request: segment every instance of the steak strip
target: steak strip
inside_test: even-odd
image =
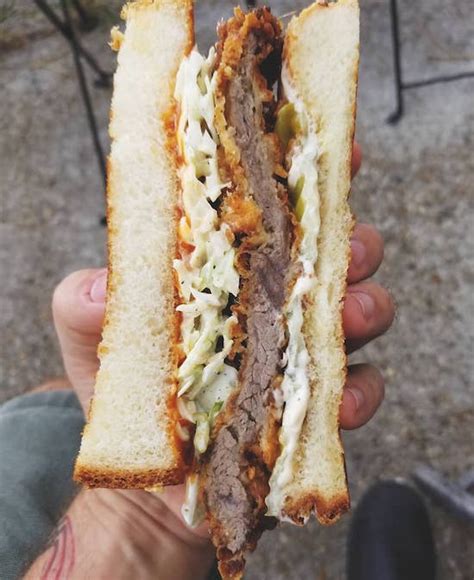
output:
[[[218,431],[210,450],[206,470],[206,500],[213,540],[217,548],[221,571],[225,577],[239,576],[244,564],[244,551],[254,548],[263,529],[274,526],[273,518],[264,517],[269,476],[278,452],[279,413],[275,407],[272,392],[281,376],[282,352],[286,345],[285,326],[282,311],[287,294],[292,242],[292,224],[288,209],[286,188],[274,178],[274,172],[279,158],[278,145],[274,135],[267,132],[269,112],[274,117],[274,98],[259,68],[269,58],[281,65],[281,40],[279,23],[263,8],[240,19],[241,28],[236,34],[242,45],[233,48],[241,51],[232,76],[227,80],[224,91],[226,123],[232,130],[246,182],[246,194],[251,196],[261,212],[262,230],[258,236],[244,240],[240,250],[240,260],[246,254],[247,270],[240,293],[240,308],[245,310],[246,317],[247,347],[242,359],[238,392],[234,393],[227,405]],[[237,14],[222,32],[225,58],[227,38],[235,31]],[[229,64],[221,61],[221,68]],[[247,21],[252,16],[253,26]]]

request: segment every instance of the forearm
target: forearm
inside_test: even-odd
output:
[[[202,540],[189,541],[173,529],[174,522],[166,519],[161,523],[161,502],[156,498],[143,496],[144,492],[120,492],[108,490],[91,490],[80,493],[60,523],[46,549],[34,562],[25,576],[26,580],[51,580],[56,578],[81,579],[91,577],[117,580],[135,578],[160,580],[205,578],[212,562],[213,555],[209,545]]]

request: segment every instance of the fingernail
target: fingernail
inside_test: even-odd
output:
[[[375,310],[375,302],[370,294],[363,292],[357,291],[359,292],[351,292],[350,294],[358,303],[364,317],[367,320],[371,319],[374,314]]]
[[[366,256],[366,248],[364,244],[360,241],[356,239],[351,239],[351,262],[354,266],[358,268],[362,265],[365,260]]]
[[[90,291],[90,298],[92,302],[99,303],[104,303],[106,295],[107,271],[103,270],[97,276],[92,284]]]
[[[354,399],[355,403],[356,411],[358,411],[363,406],[365,401],[365,397],[363,391],[356,387],[349,387],[348,390],[352,395]]]

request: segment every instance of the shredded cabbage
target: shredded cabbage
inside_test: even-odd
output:
[[[179,224],[179,236],[192,250],[174,261],[173,265],[179,280],[182,303],[176,308],[182,314],[181,337],[185,358],[178,370],[178,409],[182,417],[196,424],[194,446],[196,455],[204,453],[208,446],[211,424],[236,383],[237,371],[225,362],[232,348],[232,328],[237,322],[237,318],[224,312],[231,296],[237,296],[239,289],[239,275],[234,265],[233,235],[228,225],[219,222],[217,212],[213,206],[227,185],[220,180],[217,158],[218,137],[214,127],[215,51],[212,47],[207,59],[194,50],[182,62],[177,77],[175,96],[180,105],[180,116],[178,128],[178,142],[184,162],[180,171],[183,215]]]
[[[185,490],[185,499],[181,511],[183,518],[189,527],[196,527],[204,518],[204,508],[199,499],[199,479],[197,474],[192,474],[187,476]]]

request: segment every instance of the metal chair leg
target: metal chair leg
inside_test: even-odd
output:
[[[97,82],[102,86],[110,86],[110,81],[112,74],[104,70],[88,50],[84,47],[82,45],[76,37],[75,39],[75,43],[77,50],[91,68],[97,75]],[[33,0],[37,6],[48,19],[70,44],[72,42],[70,30],[67,24],[61,20],[50,6],[46,0]]]
[[[81,93],[85,107],[89,125],[101,175],[105,186],[106,182],[106,165],[105,158],[99,136],[97,123],[82,63],[81,56],[74,30],[68,5],[68,0],[61,0],[61,5],[65,22],[68,28],[71,41],[72,50],[78,79]]]
[[[396,110],[388,117],[387,122],[390,124],[394,124],[398,123],[402,116],[404,111],[403,94],[402,63],[401,65],[401,46],[399,32],[399,25],[397,0],[390,0],[390,10],[393,53],[394,75],[395,84]]]
[[[84,8],[79,0],[70,0],[72,5],[77,13],[79,17],[80,21],[80,26],[81,30],[86,31],[91,31],[97,26],[98,22],[97,18]]]

